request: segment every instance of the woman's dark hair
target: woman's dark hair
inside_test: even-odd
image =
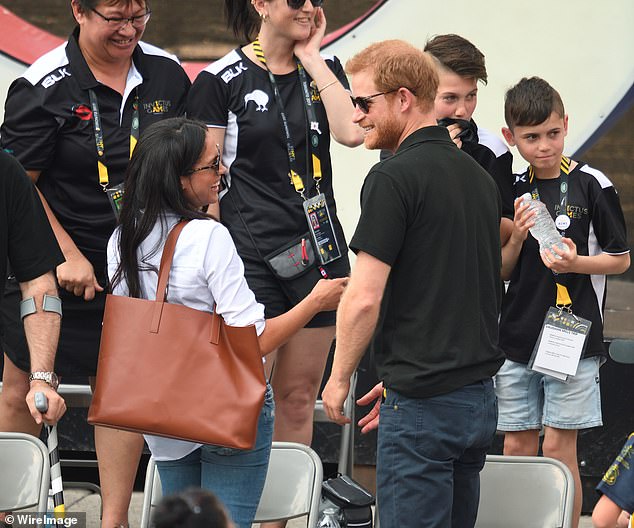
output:
[[[180,177],[189,174],[201,156],[205,145],[207,127],[202,123],[184,118],[171,118],[153,124],[144,131],[132,155],[125,177],[125,193],[120,218],[119,244],[120,262],[111,283],[113,288],[122,281],[126,281],[130,297],[140,297],[139,263],[137,253],[138,247],[149,234],[156,222],[163,219],[168,212],[187,219],[210,218],[206,214],[192,209],[185,198],[181,185]],[[155,247],[146,257],[154,255],[161,247]],[[162,229],[166,229],[164,221]]]
[[[151,528],[228,528],[230,524],[224,508],[218,499],[210,491],[194,488],[190,488],[182,493],[164,498],[156,508],[152,518]]]
[[[225,9],[227,20],[227,26],[231,29],[237,38],[244,38],[246,43],[251,42],[256,36],[260,26],[259,19],[255,10],[251,6],[250,0],[225,0]]]

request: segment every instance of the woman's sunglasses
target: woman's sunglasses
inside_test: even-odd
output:
[[[297,10],[301,9],[304,5],[305,4],[305,0],[287,0],[287,3],[290,8]],[[322,6],[324,0],[311,0],[311,2],[312,6],[317,8]]]

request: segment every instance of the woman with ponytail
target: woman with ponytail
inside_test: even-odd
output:
[[[343,145],[354,147],[362,143],[362,130],[352,122],[353,107],[344,71],[337,57],[319,53],[327,22],[320,0],[225,0],[228,24],[246,43],[204,69],[193,84],[187,103],[188,115],[205,123],[223,149],[223,164],[227,167],[226,188],[219,205],[219,216],[231,233],[244,264],[246,278],[258,301],[264,305],[267,317],[273,317],[296,305],[321,277],[342,277],[349,273],[347,249],[333,194],[330,152],[330,136]],[[276,401],[275,440],[311,443],[314,405],[334,333],[335,311],[320,313],[278,350],[274,358],[267,362]],[[289,272],[278,268],[275,257],[280,255],[297,268]]]

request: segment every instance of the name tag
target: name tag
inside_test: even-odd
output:
[[[580,359],[586,346],[590,328],[592,323],[588,320],[551,306],[547,313],[539,336],[535,345],[529,366],[532,370],[540,372],[565,382],[576,373]]]
[[[315,242],[316,252],[322,265],[327,264],[341,257],[341,253],[338,244],[334,231],[333,226],[327,204],[325,195],[322,193],[314,197],[304,201],[303,205],[309,229]]]

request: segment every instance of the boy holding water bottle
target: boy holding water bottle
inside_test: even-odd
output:
[[[501,130],[509,145],[515,146],[529,165],[524,173],[516,176],[513,230],[509,240],[502,249],[502,277],[510,282],[502,306],[499,343],[507,358],[496,377],[496,390],[499,401],[498,429],[505,432],[504,453],[508,455],[538,455],[540,429],[544,429],[543,454],[561,461],[569,467],[575,479],[575,502],[573,526],[578,525],[582,501],[581,485],[577,461],[577,430],[602,425],[599,383],[599,368],[607,354],[603,345],[602,316],[606,290],[606,275],[624,273],[630,266],[624,218],[615,188],[603,173],[563,154],[568,121],[560,95],[543,79],[534,77],[523,79],[505,94],[505,118],[507,126]],[[532,200],[543,202],[554,221],[564,248],[553,246],[541,248],[528,231],[535,226],[535,211],[531,207]],[[531,200],[521,196],[530,192]]]

